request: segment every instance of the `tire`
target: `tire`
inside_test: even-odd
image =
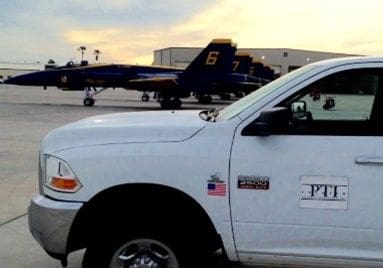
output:
[[[229,93],[225,93],[221,95],[220,96],[222,100],[230,100],[231,98],[230,94]]]
[[[150,97],[148,96],[150,95],[144,94],[141,98],[142,101],[144,102],[148,102]]]
[[[238,98],[241,98],[245,96],[245,93],[241,91],[237,91],[239,92],[235,92],[235,96]]]
[[[166,98],[164,100],[163,98],[160,102],[160,105],[161,109],[172,109],[171,104],[171,103],[170,99]]]
[[[198,99],[198,103],[204,104],[208,104],[212,103],[212,97],[209,95],[203,95],[205,96],[200,96]]]
[[[172,98],[170,102],[170,105],[172,109],[180,109],[182,105],[182,101],[178,98]]]
[[[199,95],[197,96],[196,96],[198,103],[203,104],[203,96]]]
[[[90,98],[85,98],[83,101],[84,106],[89,107],[93,106],[95,102],[94,99]]]
[[[204,98],[205,103],[207,104],[211,104],[212,102],[212,97],[210,95],[206,95]]]
[[[98,267],[102,268],[129,267],[133,267],[134,264],[142,264],[147,263],[152,265],[147,267],[177,268],[181,268],[185,267],[186,262],[182,262],[182,253],[175,242],[175,239],[166,239],[158,235],[148,233],[148,234],[126,236],[125,238],[120,237],[123,235],[114,235],[114,239],[103,240],[87,248],[83,258],[82,267],[85,268],[93,268]]]

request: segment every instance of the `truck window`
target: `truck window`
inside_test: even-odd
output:
[[[374,133],[378,130],[376,121],[377,117],[377,110],[374,106],[381,86],[381,72],[376,69],[365,69],[363,70],[354,70],[341,72],[324,78],[304,88],[297,94],[282,103],[281,106],[288,107],[291,113],[291,118],[290,131],[295,134],[326,134],[357,134],[362,134]]]
[[[220,112],[217,121],[224,120],[229,120],[234,117],[238,115],[250,107],[255,103],[261,99],[265,97],[282,86],[288,83],[313,70],[319,66],[315,65],[308,65],[303,67],[289,73],[273,81],[258,89],[252,93],[245,97],[235,102],[224,109]]]

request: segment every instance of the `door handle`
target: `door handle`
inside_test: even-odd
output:
[[[355,158],[355,163],[358,164],[376,164],[383,165],[383,157],[373,156],[360,156]]]

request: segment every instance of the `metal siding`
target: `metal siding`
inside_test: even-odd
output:
[[[154,54],[154,59],[153,64],[156,65],[162,65],[162,53],[163,51],[161,50],[157,50],[159,51],[155,51]]]
[[[7,79],[8,77],[23,74],[30,72],[38,71],[44,69],[44,65],[43,64],[31,63],[23,63],[25,64],[19,63],[0,63],[0,76],[4,77],[3,78],[3,79]]]
[[[173,53],[173,57],[172,66],[183,67],[187,67],[198,55],[202,50],[202,48],[174,48],[172,49]]]
[[[288,72],[289,66],[302,66],[316,61],[340,57],[355,56],[348,54],[303,50],[283,48],[279,48],[275,49],[271,48],[242,48],[237,50],[239,51],[248,52],[256,61],[260,61],[276,70],[280,70],[282,75]],[[185,67],[201,52],[203,48],[173,47],[154,51],[155,65],[164,65],[181,67]],[[159,55],[162,52],[162,63],[159,56]],[[287,53],[287,57],[283,57],[285,52]]]

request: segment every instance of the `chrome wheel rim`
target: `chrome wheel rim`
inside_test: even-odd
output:
[[[150,239],[137,239],[129,242],[121,246],[114,254],[111,261],[109,268],[121,268],[119,267],[128,268],[179,268],[178,260],[177,260],[176,256],[172,250],[164,244],[156,240]]]

